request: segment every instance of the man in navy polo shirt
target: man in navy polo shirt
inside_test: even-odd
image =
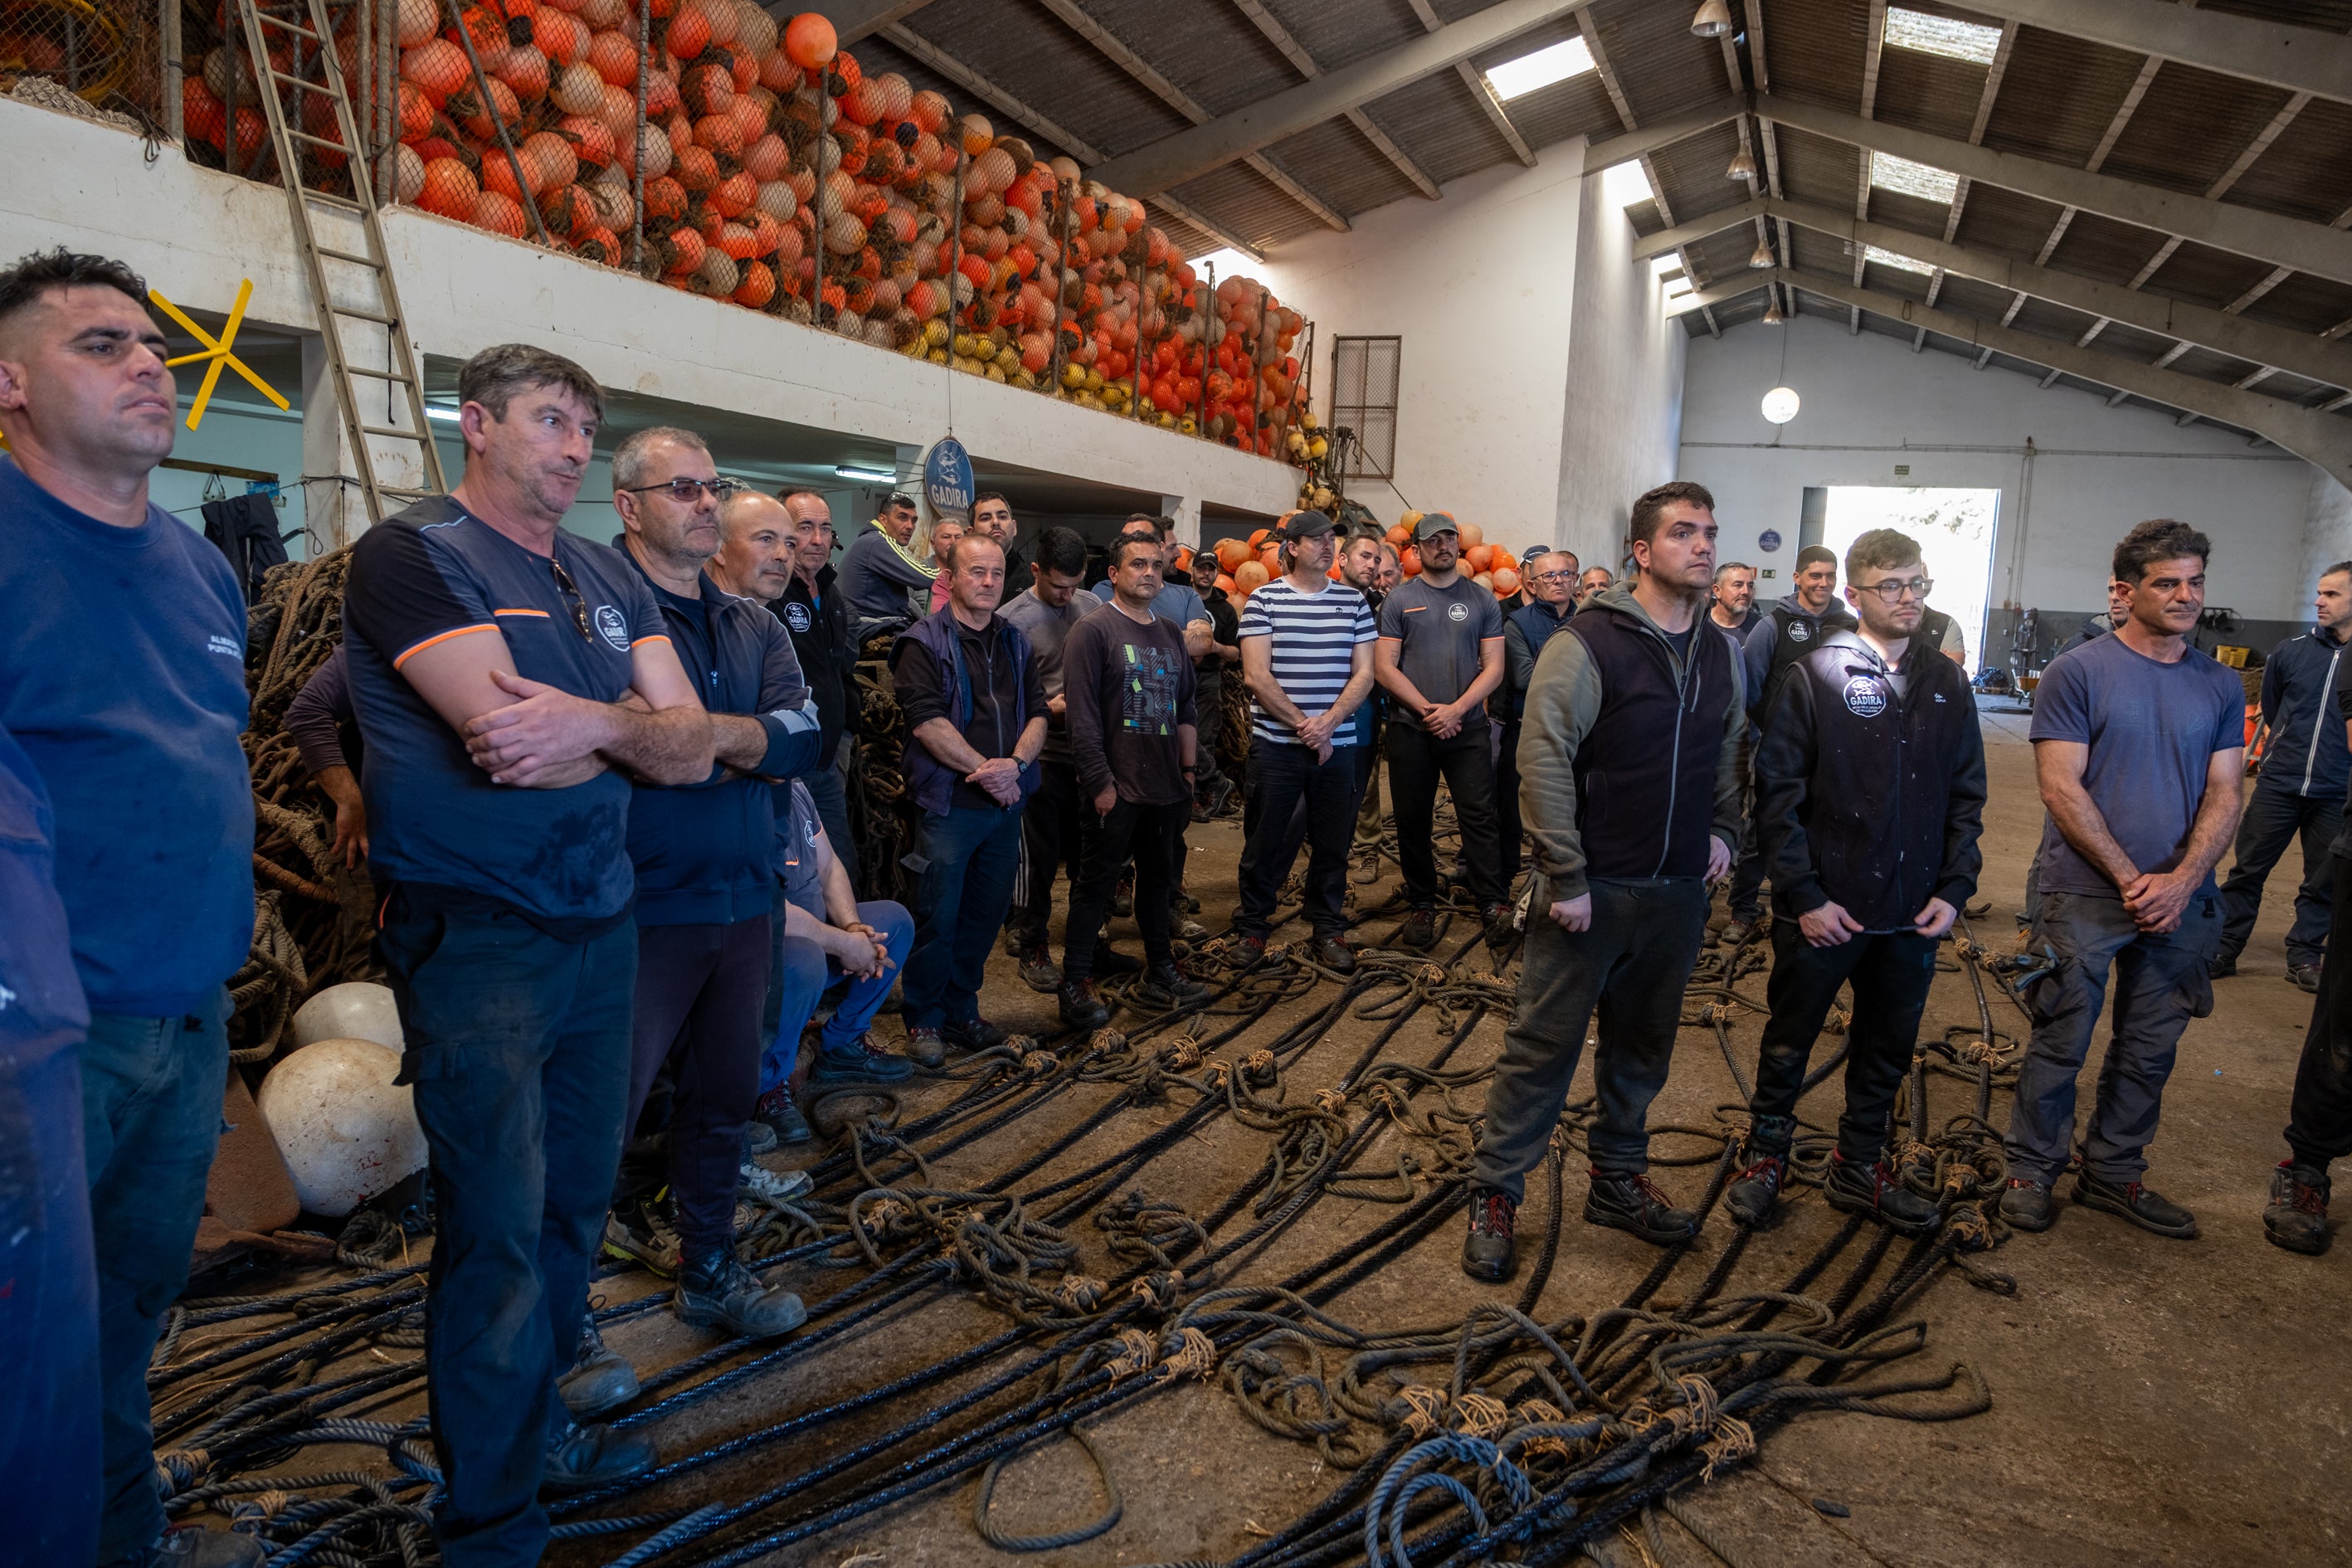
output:
[[[0,273],[0,427],[14,454],[0,458],[0,602],[9,608],[0,651],[0,728],[15,737],[55,803],[55,879],[90,1023],[79,1054],[82,1139],[97,1270],[98,1381],[79,1399],[100,1405],[104,1481],[94,1524],[100,1563],[258,1563],[258,1542],[214,1531],[163,1532],[145,1379],[161,1318],[184,1286],[217,1135],[227,1061],[228,978],[246,958],[252,929],[252,787],[237,737],[247,721],[243,595],[224,556],[148,499],[149,474],[172,449],[177,404],[163,337],[145,312],[145,284],[119,261],[60,251],[27,257]],[[33,910],[0,905],[0,925],[33,918]],[[47,1359],[51,1346],[23,1342],[19,1349]]]
[[[560,529],[591,459],[602,392],[580,365],[525,344],[478,353],[458,376],[467,474],[457,490],[387,518],[355,545],[344,606],[350,679],[365,745],[362,776],[373,875],[389,887],[379,939],[407,1042],[403,1071],[429,1144],[440,1226],[428,1297],[429,1408],[446,1488],[434,1524],[445,1564],[533,1564],[550,1538],[540,1487],[604,1484],[652,1463],[645,1439],[571,1423],[555,1384],[581,1340],[589,1267],[616,1169],[627,1096],[637,942],[627,832],[633,777],[672,786],[701,783],[713,768],[712,727],[643,576],[620,553]]]

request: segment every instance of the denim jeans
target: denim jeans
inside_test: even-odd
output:
[[[100,1313],[86,1169],[79,1035],[61,1032],[37,1040],[0,1043],[0,1343],[14,1347],[9,1392],[0,1402],[0,1518],[6,1519],[12,1551],[28,1563],[87,1564],[94,1560],[100,1528],[102,1476]],[[140,1358],[139,1417],[145,1422],[144,1355]],[[160,1513],[142,1514],[159,1526]]]
[[[147,1017],[96,1014],[80,1053],[80,1102],[83,1150],[95,1258],[104,1474],[103,1510],[99,1521],[99,1561],[106,1562],[146,1547],[160,1536],[165,1521],[155,1477],[147,1373],[162,1319],[184,1287],[219,1132],[227,1069],[229,999],[222,989],[186,1016]]]
[[[744,1130],[757,1099],[761,1052],[761,1016],[772,946],[766,915],[731,923],[640,927],[628,1104],[623,1128],[633,1132],[656,1075],[667,1065],[673,1087],[666,1143],[667,1176],[677,1203],[682,1256],[690,1261],[732,1247],[734,1209]]]
[[[2236,836],[2234,868],[2220,889],[2224,921],[2218,958],[2233,962],[2244,950],[2259,913],[2265,881],[2291,842],[2300,837],[2304,871],[2294,898],[2294,919],[2284,942],[2290,965],[2319,964],[2326,943],[2331,915],[2332,844],[2343,826],[2344,803],[2338,796],[2304,796],[2266,783],[2256,783]]]
[[[771,989],[772,1018],[760,1070],[759,1089],[762,1095],[786,1085],[795,1069],[801,1036],[826,988],[844,973],[840,966],[813,939],[786,935],[780,898]],[[866,1032],[899,973],[912,940],[914,919],[903,906],[888,900],[859,902],[858,920],[882,932],[891,963],[878,976],[854,979],[823,1030],[821,1047],[846,1052]]]
[[[429,1414],[446,1488],[434,1527],[447,1568],[537,1563],[550,1536],[539,1493],[547,1443],[569,1425],[554,1380],[569,1367],[585,1311],[589,1274],[617,1167],[629,1087],[638,930],[629,921],[588,942],[560,942],[509,911],[457,913],[413,906],[395,887],[378,939],[407,1045],[403,1068],[428,1146],[438,1220],[427,1307]]]
[[[1438,890],[1433,831],[1435,799],[1441,775],[1448,787],[1460,835],[1462,865],[1473,896],[1482,909],[1503,901],[1505,893],[1495,800],[1489,724],[1483,715],[1475,715],[1454,736],[1442,740],[1408,722],[1390,725],[1386,747],[1406,899],[1413,910],[1433,909]]]
[[[2025,993],[2034,1023],[2016,1088],[2006,1145],[2012,1175],[2049,1185],[2066,1168],[2075,1127],[2076,1079],[2088,1054],[2113,970],[2115,984],[2113,1024],[2082,1146],[2084,1166],[2100,1179],[2123,1185],[2140,1181],[2147,1166],[2144,1152],[2157,1131],[2164,1087],[2174,1066],[2179,1040],[2191,1016],[2210,1009],[2211,988],[2206,967],[2217,950],[2221,926],[2219,898],[2208,892],[2191,897],[2178,928],[2163,935],[2140,932],[2119,900],[2043,889],[2037,912],[2036,940],[2053,946],[2060,961],[2058,972]]]
[[[967,1022],[979,1018],[978,1001],[986,960],[1008,910],[1020,856],[1023,809],[957,805],[943,815],[925,815],[919,827],[910,863],[919,859],[911,909],[916,923],[911,950],[907,955],[902,985],[903,1016],[907,1028],[939,1028],[948,1021]]]
[[[1507,1033],[1489,1092],[1473,1175],[1476,1183],[1522,1198],[1526,1173],[1538,1165],[1565,1104],[1596,1006],[1601,1028],[1593,1069],[1600,1111],[1588,1140],[1593,1167],[1612,1173],[1641,1173],[1648,1169],[1647,1110],[1667,1079],[1685,989],[1704,936],[1709,893],[1699,878],[1590,880],[1592,910],[1590,929],[1573,933],[1561,928],[1540,901],[1529,910],[1516,1020]]]
[[[1806,942],[1795,919],[1776,920],[1770,932],[1775,957],[1766,993],[1771,1014],[1764,1028],[1751,1109],[1754,1119],[1793,1117],[1811,1051],[1840,988],[1850,982],[1854,992],[1844,1077],[1845,1105],[1839,1122],[1838,1149],[1846,1160],[1868,1167],[1884,1153],[1894,1101],[1915,1053],[1918,1028],[1934,975],[1938,943],[1907,933],[1858,934],[1835,946],[1815,948]]]
[[[1328,761],[1318,763],[1313,751],[1302,745],[1271,742],[1258,736],[1252,744],[1235,929],[1243,936],[1268,934],[1279,895],[1297,853],[1291,821],[1303,797],[1306,808],[1310,857],[1306,879],[1306,914],[1316,937],[1339,936],[1347,923],[1342,910],[1358,763],[1352,747],[1335,748]]]

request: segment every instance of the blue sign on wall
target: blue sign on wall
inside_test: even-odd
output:
[[[1758,541],[1758,548],[1762,552],[1769,553],[1777,552],[1782,543],[1782,536],[1778,531],[1768,529],[1759,534]]]
[[[973,504],[975,479],[968,451],[952,436],[942,438],[929,450],[924,462],[924,487],[927,499],[937,512],[960,519],[968,519]]]

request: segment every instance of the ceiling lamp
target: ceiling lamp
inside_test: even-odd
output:
[[[1731,161],[1726,171],[1727,179],[1736,182],[1751,181],[1757,178],[1758,168],[1754,159],[1748,150],[1743,146]]]
[[[1792,420],[1800,411],[1801,402],[1798,392],[1787,386],[1778,386],[1767,393],[1761,400],[1761,413],[1768,421],[1777,426],[1785,425]]]
[[[1768,243],[1760,239],[1748,259],[1748,265],[1751,268],[1761,269],[1770,268],[1775,264],[1773,256]]]
[[[1732,21],[1726,0],[1705,0],[1697,8],[1689,30],[1696,37],[1706,39],[1719,38],[1732,31]]]
[[[1768,302],[1768,309],[1762,319],[1763,324],[1777,326],[1784,324],[1787,319],[1780,310],[1776,295]]]

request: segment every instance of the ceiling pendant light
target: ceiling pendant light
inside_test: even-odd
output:
[[[1786,321],[1775,295],[1768,304],[1768,309],[1762,319],[1763,324],[1776,326],[1783,325]]]
[[[1775,266],[1774,258],[1768,243],[1760,239],[1748,259],[1748,267],[1757,269],[1766,269]]]
[[[1758,176],[1758,168],[1754,159],[1748,150],[1744,145],[1731,161],[1726,171],[1726,178],[1735,182],[1752,181]]]
[[[1726,0],[1705,0],[1697,8],[1689,30],[1696,37],[1707,39],[1718,38],[1732,31],[1732,22]]]

